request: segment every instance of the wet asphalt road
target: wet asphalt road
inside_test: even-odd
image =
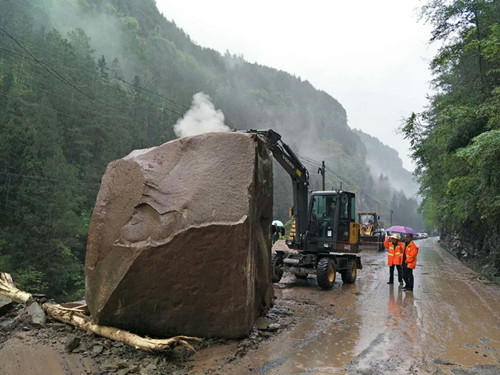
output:
[[[292,306],[297,305],[296,324],[262,344],[242,357],[224,366],[219,373],[242,374],[323,374],[338,373],[361,374],[404,374],[408,373],[463,374],[500,374],[500,287],[479,280],[474,272],[439,247],[436,237],[416,242],[420,249],[415,274],[415,287],[413,293],[402,291],[398,284],[388,285],[388,270],[385,253],[361,253],[364,268],[359,272],[356,284],[342,284],[339,273],[334,290],[324,291],[317,287],[314,276],[305,281],[298,281],[292,276],[288,276],[280,283],[275,285],[275,293],[278,298]]]

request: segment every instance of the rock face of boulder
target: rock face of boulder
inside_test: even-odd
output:
[[[14,306],[14,302],[9,298],[1,294],[0,295],[0,316],[2,316],[4,315],[11,310]]]
[[[241,337],[248,334],[258,316],[266,312],[271,303],[272,289],[269,270],[271,239],[270,230],[272,218],[272,164],[271,155],[263,143],[250,134],[233,133],[211,133],[175,140],[154,148],[134,151],[124,158],[110,163],[104,175],[90,224],[86,262],[86,297],[89,309],[95,322],[102,325],[109,325],[155,337],[181,334],[205,337]]]

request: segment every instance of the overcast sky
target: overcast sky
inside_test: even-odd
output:
[[[422,4],[422,0],[341,0],[312,0],[308,1],[262,0],[245,1],[223,0],[156,0],[159,9],[167,19],[172,20],[188,34],[199,45],[212,48],[222,53],[228,50],[232,53],[242,54],[246,60],[286,71],[312,83],[317,89],[324,90],[339,101],[347,111],[349,126],[375,136],[398,151],[406,168],[413,171],[413,163],[409,157],[409,143],[396,133],[403,117],[424,108],[431,78],[428,68],[429,62],[436,50],[436,46],[428,46],[430,26],[418,21],[418,9]]]

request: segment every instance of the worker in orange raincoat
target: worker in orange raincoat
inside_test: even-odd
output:
[[[403,290],[408,291],[413,291],[414,284],[413,269],[415,269],[417,260],[418,248],[413,241],[413,234],[406,234],[405,239],[405,245],[403,257],[403,270],[405,285]]]
[[[403,268],[402,270],[404,247],[404,243],[399,240],[399,234],[395,233],[385,238],[384,247],[388,249],[388,263],[390,270],[390,278],[388,284],[394,284],[394,267],[396,267],[398,272],[398,280],[401,286],[403,283]]]

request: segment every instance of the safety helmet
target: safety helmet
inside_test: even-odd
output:
[[[399,234],[395,233],[391,235],[390,238],[393,238],[399,240],[400,238]]]

